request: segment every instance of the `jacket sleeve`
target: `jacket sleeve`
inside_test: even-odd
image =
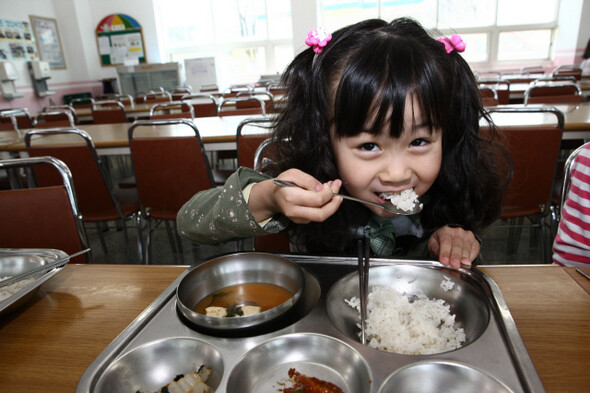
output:
[[[257,223],[244,198],[242,191],[247,185],[271,178],[249,168],[241,167],[229,177],[223,187],[217,187],[202,191],[193,196],[178,212],[176,224],[180,235],[193,241],[206,244],[215,244],[237,239],[266,235],[270,233],[277,233],[286,229],[290,222],[284,215],[277,215],[262,227]]]

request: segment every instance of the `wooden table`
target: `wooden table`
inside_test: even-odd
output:
[[[564,115],[564,131],[562,139],[590,139],[590,102],[586,102],[579,104],[561,104],[547,105],[537,104],[525,105],[521,104],[503,105],[497,107],[518,108],[554,107],[560,110]],[[494,121],[499,125],[515,125],[548,124],[555,124],[555,116],[551,114],[537,113],[523,113],[518,118],[518,124],[516,124],[514,116],[508,117],[498,113],[494,115]],[[491,110],[496,107],[490,107]]]
[[[193,119],[207,150],[212,151],[236,149],[236,134],[238,126],[242,121],[255,116],[214,116]],[[133,123],[116,123],[114,124],[97,124],[79,125],[78,128],[88,132],[100,154],[129,154],[128,128]],[[7,141],[0,140],[0,152],[4,151],[23,152],[27,150],[23,140],[13,131],[0,133]],[[164,130],[163,134],[173,136],[190,135],[190,130],[185,126],[178,127],[154,127],[152,131],[142,135],[154,135]],[[55,138],[56,142],[64,142],[68,139]]]
[[[0,319],[0,390],[14,392],[74,392],[78,382],[85,370],[113,339],[147,307],[187,266],[103,265],[68,265],[58,274],[43,285],[39,291],[25,306]],[[499,286],[535,366],[548,392],[584,392],[590,385],[590,334],[590,282],[572,269],[548,265],[536,266],[487,266],[479,268],[491,277]],[[590,267],[583,270],[590,273]]]

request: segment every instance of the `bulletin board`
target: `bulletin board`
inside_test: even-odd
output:
[[[138,22],[133,18],[124,14],[111,14],[101,20],[96,29],[96,35],[100,59],[102,66],[113,66],[117,65],[146,63],[147,59],[143,37],[142,29]]]
[[[55,19],[35,16],[30,15],[31,24],[35,35],[40,56],[40,59],[49,63],[51,69],[65,69],[66,67],[65,59],[59,35],[57,23]]]
[[[0,61],[28,61],[39,60],[39,58],[35,42],[35,38],[31,29],[29,22],[4,19],[0,19]]]

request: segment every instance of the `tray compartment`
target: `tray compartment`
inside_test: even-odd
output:
[[[247,352],[238,362],[229,375],[226,393],[277,392],[287,380],[289,369],[294,368],[302,374],[332,383],[341,388],[345,393],[364,392],[370,391],[371,381],[371,376],[367,362],[355,349],[341,341],[325,335],[302,333],[281,336],[267,341]]]
[[[463,328],[465,333],[465,340],[461,348],[477,340],[483,333],[488,325],[490,316],[489,305],[485,293],[467,277],[452,269],[423,266],[404,265],[373,266],[369,270],[369,294],[372,288],[379,286],[392,288],[403,295],[412,298],[423,295],[431,299],[443,299],[450,307],[451,314],[455,315],[455,327]],[[327,313],[331,321],[337,329],[350,338],[360,342],[359,333],[360,316],[358,311],[349,306],[344,300],[360,296],[358,273],[354,272],[345,276],[332,286],[327,297]],[[451,289],[444,289],[446,283],[450,283]]]
[[[95,393],[127,393],[131,392],[152,393],[174,380],[177,375],[195,371],[202,365],[213,371],[205,383],[215,389],[219,386],[224,370],[224,365],[221,353],[215,348],[202,340],[186,337],[171,337],[147,343],[136,348],[126,353],[114,361],[101,376],[97,383]]]

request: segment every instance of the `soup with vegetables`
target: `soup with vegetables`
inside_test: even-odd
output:
[[[265,311],[275,307],[289,299],[294,295],[290,291],[278,285],[267,283],[243,283],[223,288],[207,296],[196,304],[194,312],[209,316],[228,317],[243,316]]]

